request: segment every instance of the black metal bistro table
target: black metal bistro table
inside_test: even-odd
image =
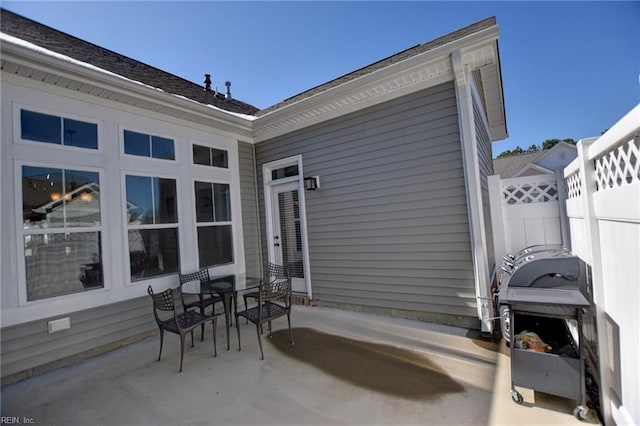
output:
[[[247,290],[259,287],[262,279],[257,277],[248,277],[241,275],[226,275],[211,277],[209,281],[204,282],[194,281],[188,282],[182,285],[182,292],[185,294],[190,294],[202,296],[216,293],[222,296],[225,316],[225,322],[227,337],[227,350],[230,350],[230,340],[229,329],[231,318],[231,304],[232,298],[234,303],[234,309],[237,310],[237,292]]]

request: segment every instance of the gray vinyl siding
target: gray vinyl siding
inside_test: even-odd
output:
[[[313,300],[318,301],[469,317],[477,316],[464,178],[454,84],[451,82],[255,145],[259,185],[262,189],[262,164],[294,155],[302,154],[304,174],[320,176],[321,190],[306,193],[306,202]],[[264,194],[259,193],[259,202],[264,212]]]
[[[254,147],[251,143],[239,142],[238,147],[241,198],[242,218],[245,264],[247,275],[254,276],[259,276],[261,273],[261,259],[259,225],[259,217],[257,200],[256,174],[255,170]]]
[[[104,306],[13,326],[2,328],[1,333],[2,356],[1,365],[3,382],[9,376],[21,374],[25,377],[45,371],[52,365],[57,367],[69,364],[91,355],[117,348],[123,344],[148,336],[158,330],[153,317],[151,299],[147,296]],[[48,321],[69,316],[72,328],[51,334],[48,333]]]
[[[474,100],[473,104],[474,114],[474,121],[478,156],[483,214],[483,218],[486,236],[486,244],[488,263],[488,270],[493,271],[495,263],[494,246],[491,219],[489,194],[488,183],[488,176],[495,174],[493,170],[492,148],[491,141],[484,121],[480,111],[481,106]]]

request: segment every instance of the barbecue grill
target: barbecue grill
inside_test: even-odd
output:
[[[576,400],[580,403],[573,412],[577,418],[584,419],[588,413],[585,391],[585,369],[583,345],[583,317],[592,304],[589,288],[586,264],[567,249],[559,246],[535,246],[524,249],[512,256],[505,256],[501,266],[503,272],[498,295],[501,328],[503,336],[510,346],[511,358],[511,396],[516,403],[523,404],[523,397],[515,388],[519,386]],[[533,334],[545,344],[532,351],[515,338]],[[576,325],[575,336],[569,330],[568,323]]]

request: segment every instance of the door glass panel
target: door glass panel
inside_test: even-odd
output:
[[[304,273],[302,249],[301,232],[299,212],[299,205],[298,190],[283,192],[278,193],[278,202],[280,221],[281,245],[284,266],[289,268],[293,278],[304,278]]]

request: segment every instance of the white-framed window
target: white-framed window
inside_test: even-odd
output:
[[[233,253],[233,241],[230,185],[226,183],[220,183],[200,181],[194,181],[194,193],[199,261],[200,268],[230,264],[234,262]]]
[[[23,241],[27,294],[27,301],[31,301],[91,290],[104,287],[102,260],[102,226],[100,192],[100,171],[81,169],[74,167],[58,167],[29,164],[20,164],[22,211],[22,226],[19,230]]]
[[[154,277],[180,272],[179,247],[177,185],[176,179],[132,174],[125,174],[127,233],[131,282],[143,280]]]
[[[128,155],[138,156],[166,160],[175,160],[175,145],[174,140],[166,137],[158,136],[125,129],[123,131],[124,153]]]
[[[72,118],[49,114],[26,108],[20,108],[20,140],[73,147],[94,150],[98,150],[98,124],[94,122],[90,122]]]
[[[193,164],[198,165],[202,165],[212,167],[225,168],[229,168],[228,154],[227,150],[212,147],[196,144],[192,144]]]

